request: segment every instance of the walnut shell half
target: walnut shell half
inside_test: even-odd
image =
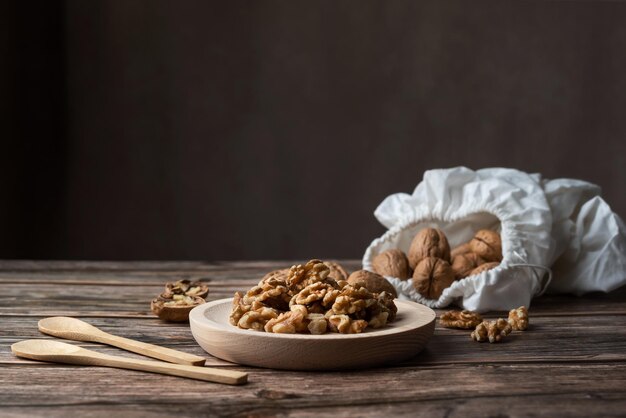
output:
[[[357,283],[363,286],[372,293],[376,293],[387,292],[397,298],[397,292],[393,285],[383,277],[376,273],[365,270],[359,270],[352,273],[348,278],[348,283],[352,285],[357,284]]]
[[[201,304],[205,303],[205,299],[209,292],[209,289],[207,285],[199,281],[191,282],[187,279],[165,284],[165,291],[151,302],[151,311],[161,319],[168,321],[177,322],[187,321],[189,312],[195,307]]]
[[[455,280],[455,274],[448,262],[442,259],[435,257],[427,257],[419,262],[414,271],[413,278],[413,284],[415,288],[423,297],[436,300],[440,297],[444,289],[450,286]]]
[[[377,255],[372,261],[372,265],[376,273],[385,276],[395,277],[404,280],[409,279],[409,269],[407,256],[400,249],[391,249]]]
[[[418,233],[414,238],[411,244],[408,254],[409,266],[414,269],[421,260],[427,257],[436,257],[444,260],[449,263],[450,261],[450,248],[446,236],[441,230],[432,228],[425,228]]]
[[[151,302],[151,310],[162,320],[174,322],[183,322],[188,320],[189,312],[195,307],[206,302],[202,297],[191,297],[187,296],[181,299],[170,299],[160,296]]]

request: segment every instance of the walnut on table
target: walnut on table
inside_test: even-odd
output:
[[[483,320],[481,315],[475,312],[464,310],[462,311],[448,311],[444,313],[440,316],[440,323],[443,327],[450,328],[470,329],[474,328],[480,324]]]
[[[477,325],[475,329],[471,334],[472,339],[479,342],[489,341],[491,343],[499,342],[513,330],[510,325],[505,319],[500,318],[494,321],[484,321]]]
[[[522,331],[527,329],[529,324],[528,310],[525,306],[521,306],[521,307],[514,309],[509,312],[508,318],[508,322],[511,326],[513,330],[518,330]]]

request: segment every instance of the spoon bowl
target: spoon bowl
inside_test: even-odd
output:
[[[82,350],[81,347],[52,340],[26,340],[15,343],[11,347],[13,353],[21,357],[25,357],[33,359],[41,359],[46,356],[53,355],[66,355],[79,353]]]
[[[84,334],[85,336],[106,334],[106,333],[94,326],[77,318],[59,316],[41,319],[38,323],[39,330],[47,334],[59,337],[71,339],[75,339],[76,334]]]

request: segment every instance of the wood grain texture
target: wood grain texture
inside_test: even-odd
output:
[[[582,297],[547,295],[534,301],[530,309],[531,327],[527,332],[514,332],[501,344],[482,344],[471,341],[467,331],[444,329],[437,323],[434,335],[420,355],[391,367],[339,372],[292,372],[243,367],[208,356],[206,364],[249,373],[249,384],[237,387],[124,370],[58,365],[19,359],[11,354],[10,345],[20,340],[32,338],[53,339],[37,331],[37,320],[59,313],[82,317],[105,332],[198,355],[206,354],[194,341],[187,324],[166,324],[149,313],[149,301],[171,277],[192,277],[210,281],[209,301],[231,296],[233,292],[251,286],[268,270],[292,264],[288,262],[197,263],[189,262],[143,263],[0,262],[0,281],[5,284],[0,299],[0,406],[2,417],[77,416],[196,416],[201,414],[217,416],[415,416],[445,417],[488,416],[623,416],[626,409],[626,288],[607,294],[593,294]],[[104,354],[140,359],[144,357],[95,343],[80,343],[82,347]],[[352,261],[346,264],[355,269],[360,263]],[[486,317],[495,318],[500,313],[490,313]]]

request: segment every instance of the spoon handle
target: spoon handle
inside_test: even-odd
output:
[[[134,340],[105,333],[97,336],[97,341],[133,352],[162,360],[173,363],[196,366],[204,366],[206,359],[202,357],[167,348]]]
[[[83,364],[118,368],[150,372],[195,379],[219,383],[234,385],[243,384],[247,382],[247,373],[211,368],[167,363],[163,362],[131,359],[123,357],[104,355],[97,353],[94,355],[75,355],[85,360]]]

